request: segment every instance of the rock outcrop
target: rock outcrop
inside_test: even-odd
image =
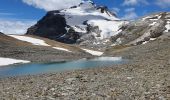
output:
[[[157,38],[170,30],[170,17],[169,19],[170,13],[166,12],[161,12],[163,13],[158,13],[149,15],[139,19],[135,21],[132,21],[127,24],[122,25],[122,26],[119,30],[121,31],[116,35],[111,37],[111,41],[116,44],[123,45],[127,44],[130,45],[137,45],[141,44],[146,43],[151,40],[153,40]]]

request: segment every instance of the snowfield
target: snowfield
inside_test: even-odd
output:
[[[47,42],[46,44],[44,40],[34,38],[26,36],[16,35],[7,35],[10,36],[19,40],[31,43],[34,45],[45,46],[51,46],[47,44]]]
[[[86,52],[96,56],[101,56],[104,52],[97,51],[86,49],[82,48],[82,50],[84,50]]]
[[[39,39],[30,37],[29,36],[25,36],[21,35],[23,36],[19,35],[7,35],[10,36],[19,40],[31,43],[34,45],[43,46],[52,46],[48,44],[43,40]],[[58,50],[60,50],[68,52],[73,52],[69,50],[64,48],[58,47],[51,47]]]
[[[30,63],[30,61],[23,60],[19,60],[15,59],[7,58],[0,57],[0,66],[4,66],[13,64],[22,63]]]
[[[67,25],[71,26],[76,32],[80,32],[85,33],[87,32],[86,27],[87,29],[87,25],[83,23],[87,23],[89,25],[94,26],[98,26],[100,31],[101,31],[100,36],[101,37],[97,37],[97,39],[101,39],[108,38],[108,37],[116,34],[119,28],[125,21],[122,21],[119,19],[108,10],[106,9],[102,14],[101,9],[98,9],[98,7],[89,2],[82,2],[84,3],[74,8],[65,9],[60,11],[60,14],[65,16],[66,21]],[[54,15],[56,14],[58,13],[54,13]]]
[[[98,26],[100,30],[101,28],[102,31],[100,35],[102,35],[100,37],[101,39],[108,38],[111,36],[113,36],[117,34],[120,27],[124,22],[122,20],[121,22],[117,21],[113,21],[99,20],[92,20],[88,21],[88,24],[90,24],[94,26]]]

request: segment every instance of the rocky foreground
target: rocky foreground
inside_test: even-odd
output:
[[[69,100],[80,100],[89,99],[96,100],[94,99],[122,100],[169,100],[170,98],[170,39],[168,38],[161,37],[156,40],[143,45],[136,46],[132,47],[126,47],[116,50],[118,48],[112,48],[108,49],[106,55],[122,55],[127,58],[132,59],[132,60],[129,64],[108,66],[108,67],[72,71],[60,73],[55,73],[40,75],[31,76],[15,77],[6,78],[0,79],[0,99],[3,100],[56,100],[60,99]]]

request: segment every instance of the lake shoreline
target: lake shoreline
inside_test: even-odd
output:
[[[103,57],[86,58],[75,60],[66,61],[52,62],[46,62],[34,63],[20,64],[12,65],[1,68],[0,69],[0,78],[21,76],[32,75],[46,74],[51,73],[59,73],[67,71],[71,71],[76,70],[93,68],[97,67],[101,68],[100,67],[116,65],[120,65],[130,63],[130,61],[126,59],[122,59],[122,57],[107,57],[101,56]]]
[[[169,80],[170,74],[170,48],[169,43],[170,45],[170,39],[162,39],[164,40],[159,40],[151,42],[141,46],[141,45],[121,50],[118,52],[109,52],[104,55],[117,56],[123,55],[122,56],[133,60],[133,63],[96,68],[93,68],[81,70],[69,71],[60,73],[56,73],[36,75],[31,75],[19,77],[12,77],[0,79],[0,99],[20,99],[24,100],[29,99],[33,100],[40,99],[67,99],[65,100],[72,99],[109,99],[111,100],[116,99],[125,100],[123,99],[132,100],[138,99],[140,100],[157,99],[161,99],[166,100],[170,99],[170,78]],[[161,42],[158,49],[157,41]]]

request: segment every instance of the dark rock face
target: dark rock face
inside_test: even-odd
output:
[[[61,39],[59,38],[67,32],[65,28],[67,26],[66,23],[64,16],[64,15],[59,14],[58,15],[59,11],[51,11],[47,13],[46,16],[44,16],[41,20],[37,22],[37,24],[29,28],[26,34],[36,35],[39,36],[55,40],[60,41]]]
[[[0,36],[1,35],[4,33],[0,32]]]
[[[75,43],[78,38],[79,38],[79,34],[72,29],[66,30],[67,29],[65,28],[70,26],[67,26],[66,21],[64,15],[60,14],[59,15],[60,11],[56,10],[57,11],[51,11],[46,14],[41,20],[37,22],[37,24],[29,28],[26,34],[35,35],[47,38],[61,42],[71,44],[71,43]],[[68,33],[70,34],[67,34]]]
[[[112,15],[116,17],[118,16],[114,13],[108,12],[109,10],[107,6],[100,6],[96,8],[98,9],[96,10],[100,10],[101,13],[107,12],[105,13],[109,14],[110,13]]]
[[[62,37],[59,38],[59,41],[65,43],[71,44],[76,43],[77,39],[81,38],[80,37],[80,34],[73,29],[74,28],[69,28],[68,32]]]

